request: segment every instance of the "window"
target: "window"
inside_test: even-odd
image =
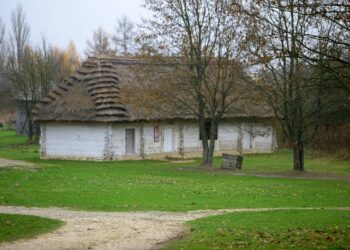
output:
[[[209,141],[210,137],[211,124],[210,122],[206,122],[205,125],[205,129],[206,135]],[[214,139],[217,140],[218,132],[218,126],[216,126],[216,130],[215,132]],[[202,139],[201,134],[199,134],[199,137],[201,141]]]

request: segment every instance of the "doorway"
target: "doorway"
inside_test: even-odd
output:
[[[135,129],[126,129],[125,142],[126,151],[126,155],[134,155],[135,153]]]
[[[172,152],[173,150],[173,129],[171,128],[164,128],[163,133],[164,138],[163,151],[166,152]]]

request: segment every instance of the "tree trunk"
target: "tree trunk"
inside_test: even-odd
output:
[[[206,122],[204,112],[204,105],[202,101],[202,100],[198,103],[200,103],[199,108],[199,131],[202,144],[202,166],[206,166],[210,165],[210,161],[209,150],[208,140],[206,132]]]
[[[203,149],[202,160],[202,166],[208,166],[212,165],[210,163],[210,156],[209,151],[208,140],[204,140],[202,137],[202,145]]]
[[[202,165],[205,166],[210,165],[210,160],[209,149],[208,140],[205,129],[205,121],[204,119],[200,119],[199,129],[202,145]]]
[[[28,119],[28,133],[29,141],[32,142],[33,134],[33,124],[31,119]]]
[[[213,142],[211,139],[209,144],[207,157],[206,166],[211,167],[212,167],[214,150],[215,146],[215,139]]]
[[[209,143],[208,158],[208,166],[212,166],[214,153],[215,147],[215,141],[217,134],[216,136],[217,130],[217,123],[215,119],[211,119],[210,126],[210,139]]]
[[[31,102],[26,100],[24,104],[25,105],[24,107],[26,115],[26,117],[28,125],[28,133],[29,141],[32,142],[33,134],[33,123],[31,111],[32,109],[32,108],[30,103]]]
[[[39,123],[36,122],[34,123],[35,127],[35,134],[37,139],[39,139],[40,135],[40,128]]]
[[[295,142],[293,145],[293,162],[294,170],[297,171],[304,171],[304,147],[303,142]]]

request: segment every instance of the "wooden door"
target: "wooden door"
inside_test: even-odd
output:
[[[126,129],[125,143],[126,151],[126,155],[131,155],[135,154],[135,129]]]
[[[164,128],[163,135],[164,138],[163,149],[164,152],[172,152],[173,150],[173,132],[172,128]]]
[[[253,147],[253,140],[252,127],[245,126],[243,129],[243,133],[242,144],[243,149],[252,149]]]

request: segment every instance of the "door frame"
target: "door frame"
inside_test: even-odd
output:
[[[134,128],[125,128],[125,155],[127,156],[131,156],[136,154],[136,129]],[[128,152],[128,145],[127,141],[128,143],[127,131],[133,131],[133,152]]]
[[[163,146],[162,148],[164,153],[170,153],[174,151],[174,128],[172,127],[164,127],[163,130]],[[170,130],[171,132],[171,149],[170,151],[166,151],[165,148],[166,142],[165,144],[166,138],[165,139],[166,135],[165,130],[166,132],[166,130]]]

